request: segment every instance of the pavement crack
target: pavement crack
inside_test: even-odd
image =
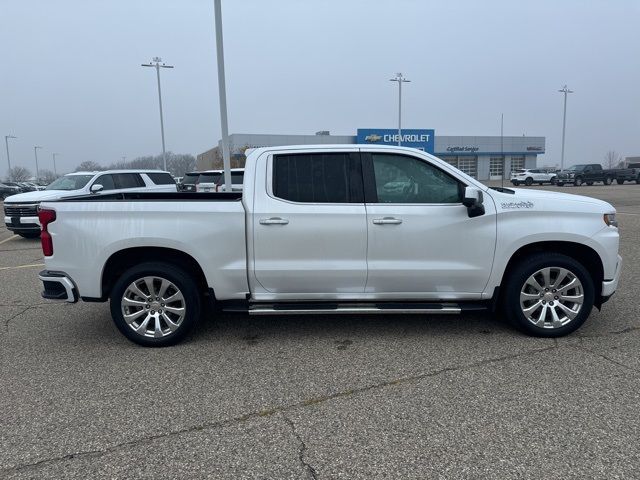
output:
[[[304,408],[328,402],[335,399],[348,398],[354,395],[406,384],[414,383],[424,379],[438,376],[442,374],[470,369],[482,366],[494,364],[526,356],[545,352],[559,348],[556,344],[548,346],[460,365],[447,367],[424,373],[402,377],[356,388],[344,390],[322,396],[307,398],[294,403],[268,407],[240,415],[232,418],[208,422],[176,430],[146,436],[112,445],[99,450],[83,451],[40,460],[36,462],[12,466],[0,469],[0,474],[14,472],[39,466],[43,464],[70,460],[78,457],[94,455],[103,455],[117,450],[121,448],[137,446],[139,444],[195,432],[238,425],[248,421],[268,417],[278,413],[284,417],[285,412],[300,408]],[[301,447],[302,453],[306,452],[306,445],[293,429],[303,448]],[[313,468],[301,459],[305,466],[309,466],[309,471]],[[14,317],[33,307],[29,307]],[[317,475],[313,469],[313,475]]]
[[[27,306],[27,307],[23,309],[19,312],[13,315],[8,319],[5,322],[5,330],[8,331],[9,329],[9,325],[11,321],[20,316],[29,310],[30,310],[36,307],[33,306]]]
[[[600,357],[609,362],[626,369],[636,373],[640,373],[640,371],[630,366],[616,360],[604,354],[590,349],[584,346],[584,344],[581,339],[580,345],[574,346],[579,349],[592,354]]]
[[[300,462],[303,467],[308,473],[312,479],[317,480],[318,476],[317,472],[314,467],[305,460],[305,454],[307,450],[306,444],[302,438],[296,430],[294,422],[287,416],[281,411],[280,415],[283,419],[289,426],[293,435],[297,440],[299,444],[298,453],[298,457]]]

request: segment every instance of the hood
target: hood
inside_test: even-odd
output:
[[[568,212],[574,211],[578,209],[583,210],[587,209],[605,213],[615,212],[615,208],[607,202],[595,198],[579,195],[544,190],[513,188],[514,194],[505,193],[492,190],[489,191],[495,200],[498,208],[502,207],[503,210],[516,209],[556,210],[554,211],[564,210]]]
[[[9,196],[5,199],[5,203],[26,203],[30,202],[35,203],[50,200],[56,200],[65,197],[78,195],[83,192],[80,190],[69,191],[65,190],[44,190],[40,191],[33,191]]]

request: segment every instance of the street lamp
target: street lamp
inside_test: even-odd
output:
[[[38,181],[39,175],[38,159],[37,152],[38,149],[42,149],[44,147],[38,146],[34,146],[34,150],[36,169],[36,182]]]
[[[54,171],[54,175],[57,175],[56,162],[56,156],[60,154],[58,153],[52,153],[53,163]]]
[[[5,135],[5,141],[7,157],[9,171],[8,173],[8,177],[11,182],[12,178],[11,173],[10,152],[9,154],[8,139],[10,138],[15,139],[18,137],[11,135]]]
[[[402,98],[402,83],[409,82],[411,81],[403,77],[402,73],[396,73],[396,77],[389,80],[398,83],[399,90],[398,91],[399,96],[398,97],[398,146],[401,146],[402,137],[401,128],[401,120]]]
[[[568,89],[566,83],[563,88],[557,91],[564,94],[564,104],[563,123],[562,138],[561,161],[561,170],[565,169],[564,168],[565,141],[566,121],[567,96],[569,94],[574,92]]]
[[[162,144],[163,158],[164,170],[167,171],[167,165],[165,143],[164,133],[163,114],[161,93],[160,74],[160,68],[175,68],[169,65],[165,65],[160,57],[154,57],[151,63],[147,64],[141,64],[141,66],[146,67],[155,67],[157,75],[157,79],[159,102],[160,120],[161,132]]]
[[[229,146],[228,129],[225,74],[224,65],[223,33],[222,28],[221,0],[214,0],[214,14],[216,38],[218,83],[219,91],[219,104],[221,120],[221,129],[222,139],[221,137],[223,159],[224,181],[224,187],[225,191],[231,191],[230,155]]]

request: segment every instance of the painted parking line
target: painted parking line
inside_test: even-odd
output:
[[[36,264],[32,264],[22,265],[11,267],[0,267],[0,271],[7,270],[16,269],[31,268],[40,267],[46,265],[43,263],[40,263]]]
[[[10,237],[1,241],[0,240],[0,245],[12,240],[18,237],[18,235],[14,235]]]

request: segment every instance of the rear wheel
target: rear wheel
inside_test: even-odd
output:
[[[607,185],[611,185],[613,180],[612,179],[611,177],[606,177],[604,181],[604,184]]]
[[[594,301],[594,286],[592,278],[584,267],[576,259],[560,254],[553,253],[549,254],[537,254],[523,260],[516,265],[506,279],[506,286],[503,299],[503,305],[506,316],[517,328],[533,336],[546,337],[559,337],[573,332],[585,322],[591,312]]]
[[[529,178],[526,178],[524,184],[525,182],[525,185],[529,186],[533,184],[533,179],[531,177],[527,177]]]
[[[513,180],[512,183],[514,186],[518,186],[519,185],[519,181],[515,180]],[[640,182],[640,179],[637,181]]]
[[[117,327],[128,339],[143,346],[158,347],[173,345],[181,341],[193,328],[200,318],[201,300],[196,283],[188,274],[176,266],[161,262],[150,262],[141,264],[126,271],[116,282],[110,296],[112,317]]]

